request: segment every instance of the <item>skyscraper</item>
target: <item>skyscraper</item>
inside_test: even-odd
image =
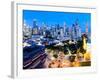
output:
[[[78,20],[75,22],[76,30],[76,38],[78,41],[81,37],[81,30]]]
[[[76,41],[80,39],[81,37],[81,30],[80,26],[78,22],[78,20],[77,19],[73,25],[72,24],[72,28],[71,32],[72,30],[71,35],[72,40],[76,40]]]
[[[46,34],[46,29],[47,27],[45,23],[43,21],[42,26],[42,35],[45,36]]]
[[[88,37],[88,22],[86,25],[86,34]]]
[[[38,34],[38,30],[37,21],[38,20],[34,19],[33,22],[32,34]]]
[[[23,40],[31,38],[32,37],[31,33],[32,35],[32,31],[29,25],[26,24],[26,22],[24,22],[23,29]]]
[[[66,29],[67,25],[66,27],[66,22],[64,22],[63,27],[64,31],[64,35],[66,35]]]
[[[73,24],[71,30],[71,39],[74,40],[75,40],[76,36],[76,29],[75,24]]]

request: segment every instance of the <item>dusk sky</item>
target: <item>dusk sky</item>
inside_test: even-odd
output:
[[[44,23],[49,26],[53,25],[58,24],[61,26],[65,23],[63,22],[66,22],[67,27],[72,27],[72,24],[75,23],[76,20],[78,20],[78,22],[82,30],[83,33],[85,30],[86,24],[88,24],[89,29],[89,33],[91,30],[90,26],[91,28],[91,14],[89,13],[83,13],[69,12],[59,12],[45,11],[41,11],[27,10],[23,10],[23,22],[24,20],[26,24],[32,27],[33,27],[33,20],[36,19],[37,21],[38,26],[42,27],[41,26],[43,22]]]

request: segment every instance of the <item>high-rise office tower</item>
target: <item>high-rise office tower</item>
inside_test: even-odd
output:
[[[78,20],[75,22],[76,32],[76,40],[80,39],[81,37],[81,30]]]
[[[38,34],[38,30],[37,21],[38,20],[34,19],[33,22],[32,34]]]
[[[66,22],[64,22],[63,27],[64,31],[64,35],[66,35],[66,29],[67,27]]]
[[[47,27],[45,23],[43,21],[42,26],[42,35],[45,36],[46,35],[46,31]]]
[[[88,37],[88,22],[86,25],[86,34]]]
[[[75,40],[76,36],[76,29],[75,24],[73,24],[71,30],[71,39],[74,40]]]

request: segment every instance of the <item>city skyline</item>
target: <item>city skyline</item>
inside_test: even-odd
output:
[[[41,11],[27,10],[23,10],[23,18],[24,24],[26,24],[32,28],[33,26],[33,20],[36,19],[37,20],[37,24],[40,28],[43,24],[44,23],[50,27],[55,25],[58,24],[62,27],[63,27],[63,24],[66,23],[67,27],[72,27],[72,23],[73,25],[77,20],[78,22],[78,23],[80,26],[82,30],[82,32],[85,32],[86,26],[88,23],[88,30],[90,34],[91,30],[91,14],[89,13],[83,13],[69,12],[60,12],[46,11]]]
[[[90,49],[91,43],[91,14],[89,13],[85,13],[67,12],[60,12],[44,11],[24,10],[23,13],[23,69],[30,69],[49,68],[59,68],[76,67],[87,66],[91,66],[91,53]]]

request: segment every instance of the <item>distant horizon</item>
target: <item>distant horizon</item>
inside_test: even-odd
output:
[[[54,11],[56,12],[52,11],[43,11],[29,10],[23,10],[23,20],[24,24],[29,25],[27,26],[33,27],[33,20],[36,19],[37,20],[37,24],[40,28],[43,24],[43,23],[49,26],[50,27],[53,25],[60,24],[58,25],[63,26],[63,25],[65,22],[67,27],[72,27],[72,23],[73,25],[77,20],[82,30],[82,32],[85,32],[86,24],[88,24],[89,33],[91,33],[91,14],[89,13],[82,13],[78,12],[80,13],[76,12],[78,13],[74,12],[58,12]]]

